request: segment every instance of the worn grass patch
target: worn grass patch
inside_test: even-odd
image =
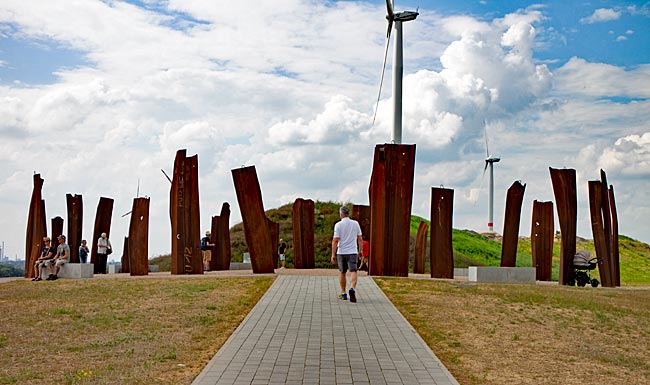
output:
[[[174,278],[155,279],[91,280],[62,280],[47,282],[16,281],[0,285],[0,312],[3,316],[2,329],[0,336],[0,384],[189,384],[201,371],[272,283],[273,277],[235,278]]]
[[[650,290],[643,288],[598,289],[539,285],[496,285],[408,279],[374,278],[377,283],[461,384],[564,384],[571,382],[598,384],[650,384]]]

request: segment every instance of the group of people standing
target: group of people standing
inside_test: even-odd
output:
[[[40,256],[36,261],[34,265],[34,277],[32,281],[42,281],[43,268],[48,268],[49,274],[46,280],[57,280],[61,267],[70,261],[70,248],[66,241],[66,235],[59,235],[57,239],[59,243],[57,247],[51,246],[51,240],[48,236],[43,238],[44,245]],[[106,233],[102,233],[97,242],[97,267],[94,273],[106,274],[108,256],[112,251],[112,246],[108,238]],[[82,240],[79,249],[79,258],[81,263],[87,263],[88,257],[90,251],[86,240]]]

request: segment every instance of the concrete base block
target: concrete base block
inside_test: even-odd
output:
[[[245,263],[231,262],[230,266],[230,270],[252,270],[252,266],[251,263]]]
[[[122,272],[122,265],[120,264],[109,264],[108,267],[108,274],[117,274]]]
[[[94,264],[71,263],[67,263],[62,265],[57,278],[70,278],[74,279],[89,278],[93,277]],[[50,273],[48,269],[44,267],[42,270],[41,278],[46,279]],[[54,273],[56,268],[54,266],[53,268]]]
[[[536,269],[533,267],[486,267],[470,266],[468,269],[468,281],[473,282],[496,283],[532,284],[536,284]]]
[[[468,275],[468,268],[454,268],[454,277],[458,277],[460,276],[467,277]]]
[[[148,265],[148,272],[152,273],[153,272],[159,272],[159,265]]]

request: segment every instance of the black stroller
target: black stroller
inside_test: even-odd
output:
[[[570,278],[568,284],[573,287],[576,284],[581,287],[585,286],[589,283],[594,288],[598,287],[599,281],[595,278],[590,278],[590,272],[596,268],[597,264],[601,262],[601,260],[597,258],[590,258],[590,253],[585,250],[581,250],[573,257],[573,264],[575,271]]]

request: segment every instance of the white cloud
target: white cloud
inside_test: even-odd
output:
[[[580,19],[580,22],[584,24],[591,24],[610,21],[619,19],[621,15],[621,12],[613,9],[601,8],[595,10],[593,14],[587,17]]]

